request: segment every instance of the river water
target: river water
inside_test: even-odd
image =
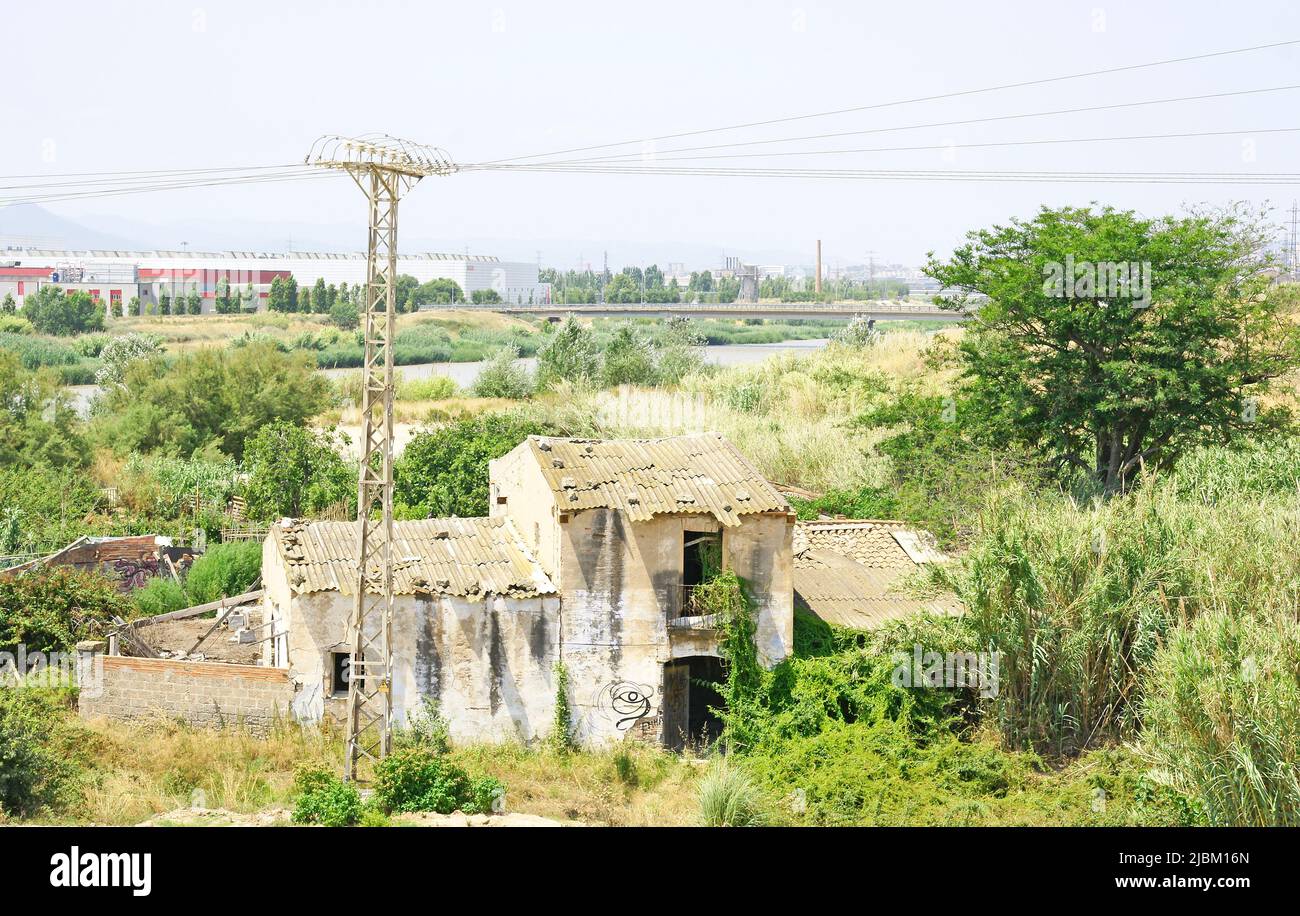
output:
[[[829,342],[825,339],[809,339],[767,344],[729,344],[705,347],[706,362],[722,366],[735,366],[759,363],[773,356],[786,353],[807,354],[824,347]],[[485,362],[438,362],[402,366],[397,369],[405,379],[426,378],[436,374],[451,378],[460,387],[470,387],[484,366]],[[96,384],[66,387],[75,407],[80,413],[85,414],[91,400],[100,389]],[[328,377],[336,377],[361,370],[353,369],[325,369],[320,371]],[[520,360],[532,370],[537,365],[534,357]]]

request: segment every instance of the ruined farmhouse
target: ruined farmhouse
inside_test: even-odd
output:
[[[534,740],[548,734],[554,719],[557,662],[567,670],[575,739],[595,745],[631,734],[673,746],[709,738],[716,695],[704,685],[722,679],[717,622],[693,613],[691,597],[712,555],[746,581],[756,610],[759,658],[772,665],[790,653],[793,622],[791,543],[795,517],[783,497],[724,438],[712,434],[648,440],[593,440],[531,437],[490,466],[490,517],[396,522],[393,702],[399,720],[433,697],[457,737]],[[342,714],[346,701],[350,619],[355,578],[355,525],[338,522],[288,521],[274,527],[266,542],[263,572],[269,628],[277,635],[267,643],[267,664],[288,669],[299,687],[292,704],[295,717],[309,721]]]
[[[590,747],[631,738],[678,748],[715,738],[720,698],[710,686],[725,679],[719,622],[695,601],[696,590],[713,572],[729,568],[743,581],[754,614],[757,657],[771,667],[792,653],[795,606],[834,624],[866,630],[917,612],[956,613],[951,597],[909,597],[901,586],[925,564],[942,559],[919,535],[897,522],[832,519],[799,522],[785,498],[723,436],[706,434],[652,439],[600,440],[532,436],[490,465],[489,516],[395,522],[392,701],[399,725],[432,699],[458,739],[536,741],[552,733],[562,668],[574,739]],[[263,546],[262,588],[220,606],[216,622],[198,619],[199,608],[140,621],[119,645],[136,657],[112,655],[102,660],[102,691],[83,691],[84,714],[127,716],[159,714],[210,724],[240,721],[261,728],[284,716],[308,723],[345,716],[356,580],[356,530],[353,522],[286,519],[272,526]],[[161,649],[159,638],[172,630],[179,638],[173,650]]]

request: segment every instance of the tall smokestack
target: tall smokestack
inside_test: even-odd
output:
[[[815,286],[815,293],[820,296],[822,289],[822,252],[821,241],[819,238],[816,243],[816,263]]]

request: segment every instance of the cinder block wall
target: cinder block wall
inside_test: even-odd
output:
[[[180,720],[204,727],[231,727],[240,725],[254,732],[265,732],[277,719],[288,720],[294,691],[287,669],[242,665],[111,656],[102,656],[102,678],[99,686],[83,684],[78,703],[82,718],[102,717],[128,719],[153,718]]]

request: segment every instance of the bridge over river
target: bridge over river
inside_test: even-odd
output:
[[[870,300],[826,303],[702,303],[610,303],[523,305],[502,304],[490,306],[491,310],[507,314],[558,318],[570,313],[593,317],[662,317],[680,316],[710,318],[758,318],[771,320],[849,318],[860,316],[879,321],[899,320],[956,322],[965,320],[965,313],[944,310],[928,303],[887,300]]]

